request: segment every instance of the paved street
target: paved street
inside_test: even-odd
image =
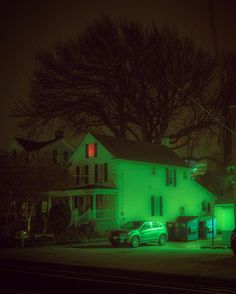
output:
[[[85,289],[89,293],[94,290],[99,293],[119,293],[128,291],[131,293],[135,292],[142,293],[146,291],[149,293],[166,293],[171,294],[196,293],[214,294],[218,293],[223,294],[236,293],[236,283],[211,279],[201,279],[185,276],[145,272],[141,271],[129,271],[125,270],[88,267],[68,265],[52,263],[40,263],[21,261],[20,262],[6,260],[1,262],[0,267],[1,282],[0,289],[0,293],[17,294],[73,293],[81,289]]]
[[[200,280],[204,278],[223,279],[230,279],[234,280],[236,276],[236,258],[232,253],[231,249],[227,248],[205,249],[200,248],[199,243],[195,242],[177,242],[170,242],[164,247],[158,246],[154,244],[147,245],[136,248],[123,247],[119,248],[112,248],[109,243],[105,242],[101,243],[78,244],[29,248],[1,249],[1,259],[34,261],[38,262],[55,263],[70,265],[87,266],[109,268],[130,270],[152,272],[156,272],[166,274],[177,274],[187,276],[194,276]]]

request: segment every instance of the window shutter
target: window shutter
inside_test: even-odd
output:
[[[97,177],[99,176],[98,171],[98,164],[95,164],[94,169],[94,174],[95,172],[94,177],[94,182],[97,183],[98,183],[99,178]]]
[[[166,168],[166,186],[170,185],[169,184],[169,170],[170,169]]]
[[[87,184],[89,183],[89,169],[88,165],[85,165],[84,168],[84,179],[85,177],[84,183]]]
[[[88,158],[89,150],[89,146],[87,143],[85,146],[85,157]]]
[[[103,164],[100,164],[99,167],[99,183],[102,184],[103,183],[104,175],[104,168]]]
[[[176,186],[177,180],[176,176],[177,178],[177,172],[175,168],[173,171],[173,182],[175,188]]]
[[[94,143],[94,157],[97,157],[97,143]]]
[[[159,215],[162,216],[163,216],[163,197],[161,196],[159,196]]]
[[[155,216],[155,196],[152,195],[151,198],[151,216]]]
[[[202,204],[202,211],[205,212],[206,212],[207,207],[206,206],[206,201],[203,201]]]
[[[76,182],[79,186],[80,182],[80,168],[78,165],[76,168]]]
[[[104,163],[104,182],[108,182],[108,163]]]

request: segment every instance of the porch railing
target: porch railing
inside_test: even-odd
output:
[[[115,210],[113,209],[97,209],[96,212],[96,219],[99,220],[114,220],[115,218]]]
[[[86,210],[83,214],[79,216],[78,220],[78,224],[84,224],[89,222],[92,218],[92,212],[91,208],[90,208]]]
[[[96,209],[95,214],[93,219],[93,212],[91,208],[87,209],[82,215],[79,215],[79,211],[77,210],[73,210],[72,213],[72,223],[76,225],[85,224],[89,222],[90,220],[105,221],[114,221],[115,219],[115,209]]]

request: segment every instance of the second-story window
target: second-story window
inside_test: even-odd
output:
[[[57,150],[53,150],[52,159],[52,160],[54,164],[58,163],[58,151]]]
[[[168,186],[172,186],[176,187],[177,181],[176,182],[177,176],[176,169],[170,168],[166,168],[166,185]]]
[[[104,163],[104,182],[108,182],[108,163]]]
[[[84,184],[89,184],[89,167],[90,166],[86,165],[84,167]]]
[[[97,157],[97,143],[93,143],[89,144],[86,144],[85,148],[87,149],[85,149],[86,153],[86,158],[92,158]]]
[[[76,169],[76,182],[79,186],[80,182],[80,166],[77,166]]]

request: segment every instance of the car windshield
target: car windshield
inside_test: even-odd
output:
[[[140,227],[142,223],[143,222],[137,221],[133,221],[135,222],[129,222],[121,226],[122,229],[136,229]]]

